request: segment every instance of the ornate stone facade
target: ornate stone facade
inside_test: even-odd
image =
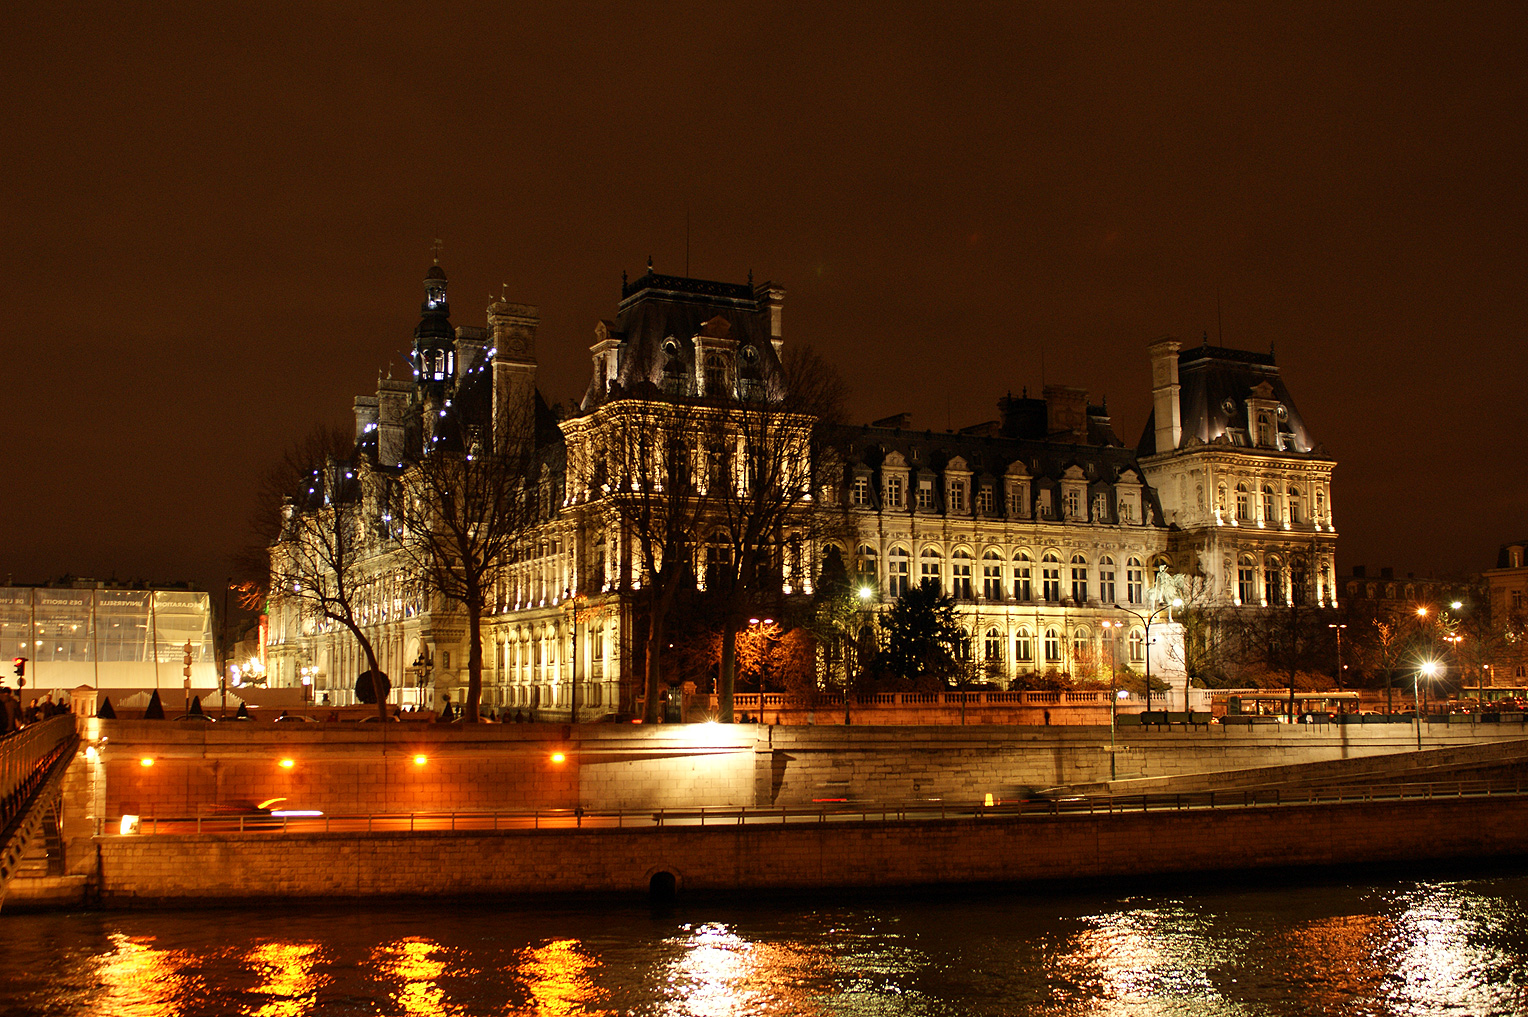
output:
[[[643,582],[658,559],[643,544],[628,501],[657,493],[646,472],[682,456],[693,490],[747,483],[739,404],[769,408],[785,467],[775,482],[799,486],[801,498],[774,524],[781,597],[808,596],[826,541],[837,543],[875,610],[927,578],[955,596],[973,674],[1004,685],[1025,673],[1053,671],[1080,678],[1128,666],[1170,678],[1183,672],[1165,600],[1190,593],[1222,606],[1288,603],[1309,589],[1314,603],[1335,604],[1330,459],[1311,444],[1270,356],[1208,347],[1183,353],[1171,339],[1151,345],[1155,415],[1136,451],[1116,437],[1106,407],[1091,405],[1084,389],[1055,386],[999,402],[999,419],[954,432],[913,431],[903,416],[818,436],[834,453],[814,461],[810,441],[816,422],[781,405],[784,289],[769,283],[737,285],[648,273],[623,285],[617,316],[595,325],[590,382],[579,404],[559,419],[535,390],[537,308],[500,299],[488,307],[487,328],[451,327],[444,273],[435,265],[428,276],[410,380],[380,379],[377,394],[355,400],[357,442],[353,460],[324,470],[293,503],[291,519],[344,500],[366,518],[368,578],[360,595],[363,623],[402,702],[431,706],[466,683],[466,621],[405,568],[384,493],[441,438],[442,421],[471,418],[498,448],[518,442],[536,448],[534,475],[524,478],[539,507],[500,576],[484,626],[483,705],[566,717],[576,704],[580,719],[633,709]],[[281,685],[315,672],[315,697],[348,703],[363,662],[348,632],[303,610],[300,598],[276,588],[271,602],[270,674]],[[689,568],[700,586],[724,549],[726,522],[713,514],[696,520]],[[813,521],[829,513],[848,522],[835,533]]]

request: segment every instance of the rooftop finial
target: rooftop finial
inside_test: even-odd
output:
[[[439,256],[443,247],[442,239],[436,238],[432,246],[433,260],[433,264],[439,265]]]
[[[648,273],[651,274],[653,270],[653,259],[651,254],[648,259],[647,264]]]
[[[750,266],[748,273],[748,284],[751,288],[753,285],[753,271]]]
[[[1208,345],[1208,339],[1207,328],[1203,333],[1203,345],[1207,347]]]

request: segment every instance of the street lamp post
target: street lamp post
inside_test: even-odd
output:
[[[1342,656],[1342,636],[1347,624],[1329,623],[1328,628],[1334,630],[1336,635],[1337,657],[1337,684],[1339,693],[1344,690]],[[1339,711],[1343,707],[1339,701]]]
[[[869,606],[874,594],[873,588],[865,584],[856,591],[861,610],[862,623],[868,619]],[[848,654],[844,655],[846,671],[844,686],[845,726],[851,725],[851,708],[850,704],[851,696],[851,677],[848,672]],[[862,648],[858,633],[853,633],[855,669],[859,669],[863,665],[860,656]],[[762,709],[762,689],[760,703]]]
[[[1110,629],[1117,630],[1124,627],[1124,623],[1103,620],[1100,624],[1105,630],[1105,643],[1109,646],[1110,660],[1110,753],[1110,775],[1111,782],[1116,779],[1116,751],[1117,705],[1118,700],[1117,687],[1116,655]]]
[[[1421,750],[1421,726],[1423,722],[1423,704],[1420,698],[1420,678],[1424,675],[1431,680],[1439,671],[1441,666],[1434,661],[1429,660],[1422,663],[1418,670],[1414,674],[1414,699],[1417,730],[1417,749]]]
[[[1166,613],[1170,624],[1172,608],[1183,606],[1182,598],[1174,598],[1171,602],[1162,605],[1144,615],[1138,612],[1122,607],[1118,609],[1142,621],[1145,632],[1145,712],[1151,712],[1151,687],[1150,683],[1151,627],[1159,615]],[[1187,714],[1188,702],[1188,691],[1187,678],[1185,674],[1185,711]]]

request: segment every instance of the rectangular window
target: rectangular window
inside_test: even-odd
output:
[[[1100,570],[1100,600],[1106,604],[1115,604],[1115,572],[1111,567]]]
[[[1071,584],[1072,598],[1077,604],[1085,603],[1088,598],[1088,576],[1086,567],[1073,567],[1071,571]]]
[[[1059,564],[1055,565],[1042,565],[1042,583],[1044,600],[1048,602],[1060,602],[1060,571]]]
[[[1007,513],[1010,518],[1027,518],[1030,511],[1027,488],[1023,485],[1009,489],[1007,496]]]
[[[977,505],[978,511],[984,515],[991,515],[993,510],[994,498],[993,488],[989,485],[983,485],[979,490],[977,497]]]
[[[1118,504],[1119,521],[1122,523],[1132,523],[1134,520],[1134,508],[1132,502],[1128,499],[1122,499]]]
[[[970,560],[956,557],[952,563],[952,595],[957,599],[970,600],[972,596],[972,566]]]
[[[1048,489],[1044,489],[1039,492],[1038,501],[1038,506],[1039,514],[1042,519],[1047,519],[1054,518],[1054,508],[1052,500],[1052,491]]]
[[[1013,575],[1015,600],[1028,603],[1032,598],[1032,581],[1031,566],[1025,562],[1014,566]]]
[[[1015,660],[1027,662],[1033,659],[1033,651],[1031,638],[1028,630],[1020,630],[1015,637]]]
[[[1058,633],[1053,629],[1047,629],[1044,638],[1045,660],[1050,663],[1055,663],[1061,661],[1061,645]]]
[[[966,482],[962,480],[954,480],[949,483],[949,511],[953,513],[966,513]]]
[[[940,560],[936,558],[923,558],[920,563],[920,581],[932,581],[936,589],[940,588],[942,578],[940,564]]]
[[[867,478],[859,477],[854,480],[851,493],[851,504],[859,506],[866,505],[869,500],[869,482]]]
[[[1072,519],[1079,519],[1082,515],[1082,502],[1080,492],[1075,488],[1065,492],[1065,501],[1067,518]]]
[[[1247,605],[1256,603],[1255,574],[1254,568],[1250,565],[1242,565],[1238,570],[1238,596],[1242,604]]]
[[[891,477],[886,480],[886,508],[899,509],[904,508],[904,487],[902,477]]]
[[[1106,494],[1101,493],[1095,496],[1093,511],[1093,521],[1099,523],[1105,523],[1109,521],[1108,502],[1108,498]]]
[[[1524,606],[1524,591],[1512,591],[1512,606],[1513,610],[1522,610]]]
[[[983,597],[990,601],[1002,600],[1002,569],[1001,564],[984,564],[983,571]]]
[[[916,492],[916,508],[921,511],[926,511],[933,508],[933,486],[931,480],[920,480]]]
[[[1143,570],[1138,567],[1127,568],[1127,602],[1131,604],[1142,604],[1143,588]]]
[[[909,561],[905,554],[890,556],[888,560],[888,587],[890,595],[894,598],[899,598],[907,593],[909,584]]]

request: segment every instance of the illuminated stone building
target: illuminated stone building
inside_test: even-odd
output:
[[[1057,386],[1000,400],[998,419],[953,432],[916,431],[904,416],[834,431],[819,462],[809,452],[814,419],[791,416],[781,404],[784,290],[771,284],[730,284],[648,273],[623,285],[615,317],[595,325],[590,382],[572,410],[556,415],[536,389],[536,308],[500,300],[489,304],[485,328],[451,325],[444,272],[432,266],[414,343],[412,379],[380,379],[376,394],[355,399],[356,455],[317,473],[288,510],[288,524],[331,503],[354,504],[367,520],[369,577],[360,596],[360,615],[400,701],[431,706],[466,683],[466,619],[403,567],[385,493],[456,419],[495,443],[524,442],[536,448],[535,466],[525,481],[539,508],[503,573],[484,624],[483,705],[566,716],[576,696],[580,718],[633,709],[641,663],[641,590],[648,560],[623,500],[644,489],[641,470],[682,458],[696,493],[747,485],[736,406],[763,407],[784,421],[770,439],[787,451],[782,481],[801,496],[776,524],[775,581],[783,598],[808,595],[827,540],[833,541],[881,606],[927,578],[956,599],[971,674],[1004,684],[1029,673],[1053,671],[1081,678],[1126,665],[1172,679],[1179,633],[1164,626],[1162,576],[1199,574],[1212,603],[1249,607],[1290,602],[1305,585],[1295,571],[1310,560],[1315,603],[1333,603],[1330,460],[1313,447],[1269,355],[1211,348],[1182,352],[1168,339],[1151,346],[1156,416],[1137,450],[1118,439],[1105,406],[1091,405],[1085,389]],[[299,600],[277,587],[272,595],[269,664],[275,684],[293,684],[306,668],[314,675],[314,697],[346,703],[364,662],[346,630],[303,613]],[[701,587],[725,548],[711,519],[699,522],[686,552],[691,580]],[[812,524],[829,514],[847,522],[837,530]]]
[[[1176,571],[1204,577],[1210,602],[1223,606],[1336,605],[1335,530],[1330,482],[1335,463],[1310,436],[1270,352],[1266,354],[1204,345],[1183,350],[1175,339],[1162,339],[1150,344],[1153,408],[1138,447],[1140,465],[1148,483],[1158,492],[1166,523],[1172,528],[1171,553]]]

